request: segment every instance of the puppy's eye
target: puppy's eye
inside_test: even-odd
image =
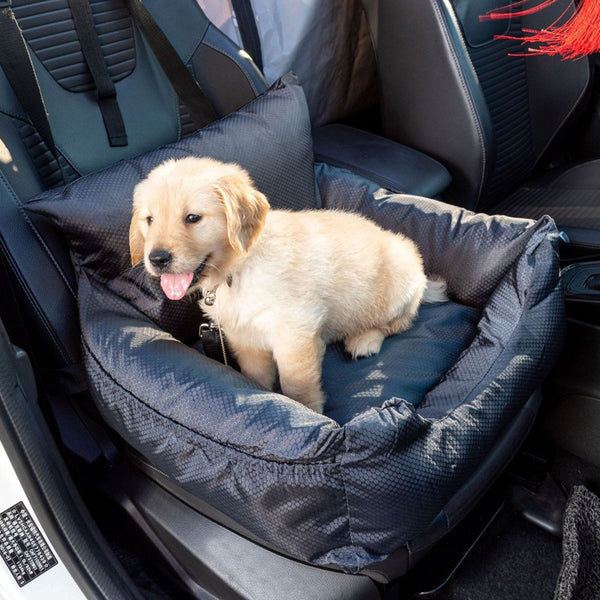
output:
[[[146,216],[146,221],[148,225],[151,225],[153,221],[153,217],[152,216],[148,216],[147,218]]]
[[[202,218],[202,216],[197,214],[188,214],[185,219],[185,222],[189,224],[193,224],[199,222]]]

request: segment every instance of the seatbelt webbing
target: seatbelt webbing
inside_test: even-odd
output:
[[[244,49],[248,52],[259,69],[263,70],[262,50],[260,38],[252,7],[251,0],[232,0],[232,5],[235,13],[238,26]]]
[[[147,9],[143,5],[141,0],[125,0],[131,15],[149,45],[178,96],[186,107],[196,127],[201,128],[217,119],[216,113],[197,82]]]
[[[95,85],[97,102],[101,112],[110,145],[114,147],[126,146],[128,142],[125,127],[120,109],[118,104],[115,86],[109,73],[94,24],[93,14],[88,0],[68,0],[76,32],[79,39],[83,55],[88,67]]]
[[[62,168],[50,126],[45,105],[24,37],[11,9],[10,4],[0,8],[0,64],[17,98],[26,114],[55,159],[61,172]]]
[[[31,122],[57,162],[59,168],[62,174],[62,167],[58,151],[51,130],[45,105],[25,40],[13,13],[9,2],[0,2],[0,64],[17,98]],[[201,128],[217,119],[216,113],[197,82],[151,15],[140,0],[124,0],[134,21],[144,36],[179,98],[185,105],[196,127]]]

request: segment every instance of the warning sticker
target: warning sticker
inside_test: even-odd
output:
[[[0,554],[20,587],[25,585],[57,564],[57,560],[54,556],[23,502],[20,502],[0,514]]]

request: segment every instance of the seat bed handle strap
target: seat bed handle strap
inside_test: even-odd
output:
[[[238,25],[243,47],[250,55],[261,72],[263,71],[262,51],[260,38],[256,22],[252,8],[251,0],[232,0],[232,4]]]
[[[127,146],[128,142],[126,131],[121,112],[118,104],[115,86],[109,73],[95,26],[92,10],[88,0],[68,0],[75,28],[81,47],[83,55],[88,67],[95,85],[97,102],[102,115],[110,146],[116,147]]]
[[[55,159],[62,174],[62,167],[58,151],[51,130],[44,101],[23,34],[14,16],[10,0],[0,2],[0,64],[17,98],[32,124]]]
[[[198,83],[188,69],[184,62],[171,44],[150,13],[144,6],[140,0],[125,0],[131,15],[153,52],[179,98],[185,105],[196,127],[201,128],[217,119],[217,114],[203,92]]]

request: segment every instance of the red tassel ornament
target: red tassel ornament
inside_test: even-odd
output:
[[[523,44],[535,44],[539,46],[528,48],[529,52],[536,54],[559,55],[566,59],[575,59],[600,51],[600,0],[582,0],[578,5],[574,13],[567,17],[565,12],[546,28],[539,31],[530,29],[523,29],[524,38],[517,38],[510,36],[494,36],[498,39],[523,39]],[[534,6],[524,8],[526,4],[531,4],[530,0],[520,0],[510,5],[498,8],[479,17],[481,21],[530,15],[552,5],[557,0],[545,0]]]

